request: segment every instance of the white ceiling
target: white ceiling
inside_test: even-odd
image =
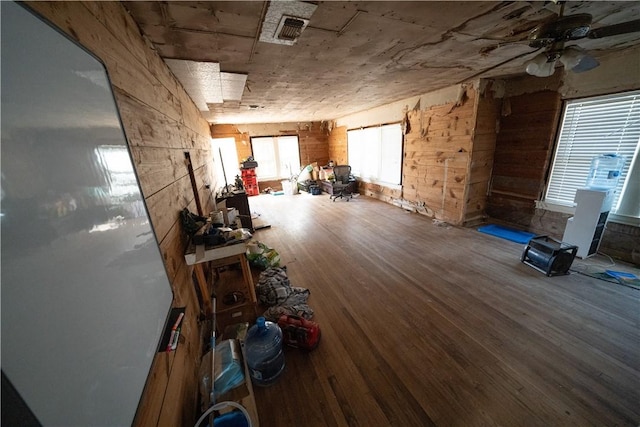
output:
[[[125,6],[163,58],[217,63],[221,72],[248,75],[241,99],[207,104],[209,111],[202,114],[212,123],[264,123],[330,120],[479,77],[509,76],[523,73],[526,63],[540,52],[528,46],[526,39],[531,29],[541,22],[555,18],[561,7],[553,2],[487,2],[383,1],[345,2],[341,1],[307,2],[317,6],[312,12],[308,25],[293,46],[260,42],[262,23],[270,10],[284,2],[237,1],[207,2],[124,2]],[[592,28],[640,19],[640,2],[594,2],[566,2],[564,14],[588,13],[593,16]],[[576,44],[597,57],[637,45],[640,41],[640,32],[598,39],[582,39],[566,45]],[[196,83],[184,79],[185,88]]]

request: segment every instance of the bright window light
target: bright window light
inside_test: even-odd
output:
[[[585,187],[593,158],[600,155],[613,154],[624,156],[626,161],[619,179],[611,212],[615,214],[625,195],[632,195],[640,193],[640,182],[628,179],[631,165],[636,163],[640,138],[640,90],[603,96],[579,99],[568,101],[565,105],[562,123],[556,146],[552,168],[545,194],[545,203],[563,206],[573,206],[576,190]]]
[[[254,158],[258,163],[256,174],[259,180],[265,180],[288,179],[300,172],[300,161],[298,136],[278,136],[276,137],[255,137],[251,138],[252,149]]]
[[[353,174],[366,181],[379,182],[394,185],[401,184],[403,140],[401,124],[392,124],[352,130],[347,131],[348,141],[348,161]]]

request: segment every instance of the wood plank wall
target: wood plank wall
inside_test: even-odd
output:
[[[466,189],[469,182],[469,168],[473,146],[473,136],[476,123],[476,104],[477,90],[467,87],[465,92],[458,101],[410,112],[408,116],[410,130],[405,136],[402,196],[408,201],[424,207],[429,214],[437,219],[460,225],[464,220]]]
[[[329,134],[328,130],[323,122],[311,122],[302,130],[298,132],[300,147],[300,151],[301,165],[306,165],[316,163],[320,166],[327,165],[330,159],[328,146]]]
[[[359,182],[359,193],[455,224],[469,224],[483,219],[486,202],[486,197],[493,161],[498,118],[501,101],[493,98],[493,92],[462,86],[460,99],[448,103],[410,112],[408,116],[409,133],[405,134],[402,187],[392,187],[366,182]],[[333,128],[329,140],[329,154],[332,159],[348,163],[347,142],[347,127]]]
[[[334,161],[337,164],[348,164],[348,151],[347,128],[346,126],[332,128],[328,141],[329,146],[328,149],[330,159]]]
[[[466,192],[466,205],[463,218],[463,224],[468,226],[484,221],[487,197],[492,170],[495,152],[500,110],[503,100],[495,98],[492,91],[487,88],[479,92],[476,98],[476,112],[475,126],[473,134],[473,145],[468,173],[468,182]]]
[[[28,6],[50,21],[102,60],[108,71],[144,197],[167,270],[174,295],[173,306],[186,306],[180,346],[175,353],[159,353],[154,360],[134,425],[145,426],[168,425],[191,425],[195,419],[198,390],[197,373],[203,348],[203,326],[200,321],[200,310],[189,268],[185,264],[183,255],[186,241],[178,220],[180,210],[185,207],[195,212],[195,199],[185,163],[185,151],[190,153],[202,206],[206,213],[212,208],[210,194],[205,188],[205,184],[215,185],[216,180],[212,167],[209,139],[209,126],[160,58],[142,38],[136,25],[119,2],[28,2]]]
[[[543,90],[537,92],[508,97],[503,100],[502,116],[496,143],[496,148],[487,213],[491,216],[525,228],[529,227],[535,214],[535,200],[539,199],[544,189],[545,177],[553,152],[555,134],[561,112],[561,100],[558,92],[551,90]]]

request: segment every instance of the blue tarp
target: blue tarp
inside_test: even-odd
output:
[[[531,238],[535,237],[535,234],[493,224],[482,226],[483,227],[478,228],[478,231],[495,236],[508,240],[519,243],[525,244],[529,242]]]

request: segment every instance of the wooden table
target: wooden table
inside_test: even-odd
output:
[[[251,272],[246,256],[247,244],[249,240],[242,241],[244,242],[229,245],[214,247],[208,249],[203,245],[190,245],[185,255],[185,260],[188,265],[193,265],[199,287],[203,300],[205,311],[207,315],[211,315],[213,311],[210,294],[203,267],[203,263],[210,262],[212,267],[220,267],[233,264],[240,263],[245,284],[247,288],[251,302],[255,304],[257,300]]]

